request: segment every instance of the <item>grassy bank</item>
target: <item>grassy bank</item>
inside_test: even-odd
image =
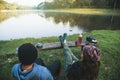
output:
[[[111,31],[111,30],[97,30],[93,31],[92,32],[83,34],[83,38],[84,40],[86,36],[91,35],[92,35],[97,39],[99,43],[99,47],[101,50],[101,65],[99,75],[97,80],[119,80],[120,72],[120,62],[119,64],[120,56],[120,51],[119,47],[120,43],[120,38],[119,33],[120,35],[120,30]],[[17,59],[17,57],[15,53],[16,52],[16,48],[20,45],[24,43],[29,42],[35,44],[39,42],[45,43],[50,42],[56,42],[58,41],[58,37],[50,37],[46,38],[36,39],[30,38],[26,39],[22,39],[7,41],[0,41],[0,80],[14,80],[11,76],[11,69],[14,64],[18,62]],[[62,63],[62,67],[63,67],[64,61],[63,49],[61,48],[62,49],[46,50],[39,51],[39,57],[41,57],[47,65],[48,64],[49,64],[56,59],[60,59]],[[76,56],[80,59],[80,55],[81,51],[79,50],[82,48],[78,47],[71,47],[71,49]],[[78,34],[73,34],[75,35],[68,36],[68,40],[73,41],[77,40]],[[62,78],[61,80],[63,80]]]
[[[50,10],[46,10],[44,11],[58,12],[72,13],[81,14],[94,15],[112,15],[116,16],[120,15],[120,10],[107,9],[103,9],[89,8],[75,8],[71,9],[60,9]]]

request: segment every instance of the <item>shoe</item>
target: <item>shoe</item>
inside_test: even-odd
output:
[[[67,33],[64,33],[63,36],[63,43],[66,43],[67,39]]]
[[[43,46],[43,44],[42,43],[38,43],[34,46],[36,46],[36,48],[42,48]]]
[[[63,41],[66,40],[67,40],[67,33],[64,33],[63,36]]]
[[[59,37],[60,44],[61,42],[61,47],[63,47],[63,38],[61,34]]]

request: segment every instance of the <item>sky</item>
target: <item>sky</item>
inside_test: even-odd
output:
[[[16,3],[21,5],[34,6],[40,3],[45,1],[49,2],[53,0],[3,0],[9,3]]]

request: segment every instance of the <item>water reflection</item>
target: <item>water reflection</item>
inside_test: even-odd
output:
[[[69,34],[69,35],[77,33],[82,33],[87,31],[96,30],[108,29],[112,29],[117,30],[115,29],[120,29],[119,24],[120,26],[120,16],[109,16],[85,15],[74,14],[62,13],[58,13],[35,11],[17,11],[12,12],[12,11],[10,12],[0,12],[0,40],[8,40],[12,39],[25,38],[29,37],[38,38],[52,36],[59,36],[59,35],[64,33],[65,32]]]
[[[0,11],[0,23],[12,17],[16,17],[16,18],[20,15],[29,14],[31,12],[27,11],[18,11],[6,10],[2,10],[4,11]]]
[[[54,14],[56,13],[45,13],[46,18],[53,17],[54,17],[54,20],[57,25],[60,21],[61,22],[64,24],[67,24],[65,23],[70,22],[70,26],[73,27],[76,25],[77,26],[83,29],[84,29],[84,31],[99,30],[110,30],[108,29],[112,30],[115,30],[120,29],[120,25],[119,27],[120,23],[120,16],[116,16],[110,15],[108,16],[104,15],[106,16],[100,15],[86,15],[72,14],[70,14],[66,13],[68,14],[58,13]]]
[[[32,12],[29,14],[19,15],[16,17],[10,17],[5,20],[0,23],[0,40],[7,40],[14,39],[23,38],[27,38],[29,37],[38,38],[52,36],[59,36],[59,35],[64,33],[64,32],[68,33],[68,35],[74,34],[77,33],[81,33],[84,31],[81,29],[79,30],[77,26],[71,27],[69,22],[65,24],[64,25],[61,21],[59,24],[55,24],[53,20],[53,18],[46,19],[43,13],[37,12]],[[70,31],[71,30],[73,31]]]

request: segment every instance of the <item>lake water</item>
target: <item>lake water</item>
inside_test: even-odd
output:
[[[0,12],[0,40],[7,40],[23,38],[37,38],[53,36],[59,36],[60,34],[67,33],[68,35],[77,34],[78,34],[94,30],[115,30],[120,29],[120,16],[115,16],[111,15],[107,16],[95,15],[86,15],[63,13],[51,12],[33,11],[2,11],[4,12]]]

